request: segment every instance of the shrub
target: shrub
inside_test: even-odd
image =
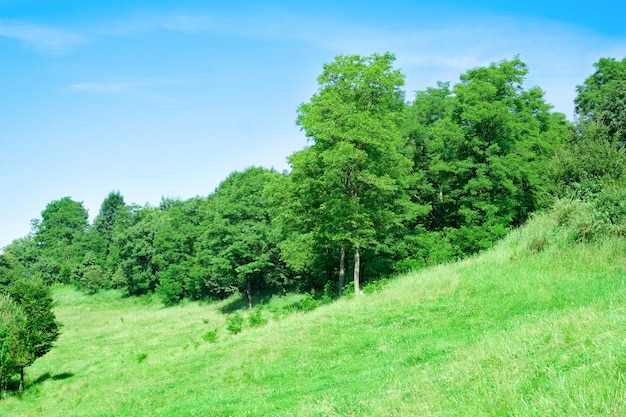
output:
[[[363,288],[362,291],[365,293],[370,293],[381,292],[384,287],[389,283],[389,279],[379,279],[366,284]]]
[[[172,306],[177,304],[181,301],[183,290],[182,285],[179,281],[172,279],[169,275],[165,275],[161,277],[160,282],[157,286],[156,289],[157,294],[160,296],[161,300],[165,306]]]
[[[250,327],[256,327],[264,325],[268,322],[267,318],[263,317],[262,312],[260,308],[255,308],[249,316],[248,315],[248,320]]]
[[[243,328],[243,322],[244,320],[240,313],[235,313],[230,315],[226,318],[227,324],[227,329],[230,333],[235,334],[237,334],[241,332]]]
[[[218,339],[217,334],[217,329],[214,329],[209,331],[202,336],[203,340],[204,340],[210,343],[214,343],[217,342]]]
[[[298,303],[297,307],[299,310],[306,311],[311,311],[315,309],[321,305],[323,301],[315,299],[314,299],[312,295],[310,294],[306,294],[304,298]]]

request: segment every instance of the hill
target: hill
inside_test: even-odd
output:
[[[226,330],[233,317],[234,299],[214,304],[187,303],[166,309],[153,298],[123,298],[114,290],[89,297],[63,286],[55,290],[57,316],[64,325],[57,346],[27,370],[27,389],[23,397],[0,401],[0,416],[415,416],[605,416],[626,414],[626,242],[618,236],[608,235],[593,239],[583,225],[574,222],[568,207],[536,217],[479,257],[400,276],[378,291],[323,306],[311,312],[284,313],[303,303],[287,296],[270,299],[251,322],[258,324],[267,319],[268,323],[253,327],[246,319],[242,333],[234,334]]]

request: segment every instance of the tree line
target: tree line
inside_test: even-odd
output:
[[[592,199],[616,223],[624,214],[624,145],[626,141],[626,59],[603,58],[595,64],[595,72],[577,87],[576,108],[577,120],[573,123],[547,103],[541,88],[524,86],[528,66],[518,57],[465,71],[455,85],[445,81],[416,94],[411,102],[405,98],[403,73],[394,67],[395,55],[389,53],[366,56],[342,55],[323,66],[317,92],[297,109],[296,122],[307,136],[309,145],[287,157],[291,169],[282,173],[256,166],[230,175],[210,195],[185,200],[164,198],[157,207],[127,204],[119,191],[108,194],[91,225],[84,204],[66,197],[50,202],[32,224],[32,233],[9,244],[0,257],[0,288],[8,288],[16,282],[67,283],[88,292],[117,287],[130,297],[157,292],[167,306],[185,299],[201,300],[241,293],[251,308],[255,292],[301,291],[332,298],[348,293],[360,294],[362,288],[396,273],[465,257],[492,245],[512,228],[521,225],[533,212],[550,206],[557,198]],[[3,322],[23,321],[13,300],[0,303]],[[9,330],[0,330],[0,344],[12,339]]]

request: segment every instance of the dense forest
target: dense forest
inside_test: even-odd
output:
[[[315,299],[329,300],[350,292],[358,296],[362,289],[401,272],[462,258],[487,248],[536,212],[561,199],[584,199],[592,204],[591,215],[603,218],[607,224],[620,224],[626,213],[625,161],[626,117],[626,59],[604,58],[595,63],[595,71],[577,89],[575,122],[568,121],[564,115],[553,111],[540,88],[524,86],[528,68],[518,57],[466,71],[455,85],[444,81],[406,100],[403,73],[394,67],[395,55],[339,56],[323,67],[317,92],[297,109],[296,121],[309,140],[309,146],[287,157],[291,170],[282,173],[256,166],[230,175],[211,194],[184,200],[164,198],[158,207],[127,204],[119,190],[107,195],[92,223],[82,203],[66,196],[48,204],[32,224],[32,233],[5,247],[0,259],[0,388],[6,388],[6,381],[50,349],[60,330],[51,311],[50,286],[57,283],[74,286],[89,293],[116,287],[129,296],[157,293],[165,305],[174,305],[184,299],[205,300],[241,293],[250,308],[256,293],[308,292]]]

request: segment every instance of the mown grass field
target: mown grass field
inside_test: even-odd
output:
[[[493,249],[473,258],[396,278],[380,291],[322,306],[314,311],[284,314],[292,298],[280,297],[270,300],[260,312],[269,323],[252,328],[246,320],[243,332],[234,335],[226,330],[229,301],[213,304],[189,303],[166,309],[155,299],[125,299],[113,291],[89,297],[68,288],[58,288],[56,314],[64,328],[56,347],[27,370],[27,389],[23,396],[0,401],[0,416],[426,416],[626,416],[626,241],[616,237],[590,243],[574,243],[559,227],[554,217],[543,215],[513,233]]]

